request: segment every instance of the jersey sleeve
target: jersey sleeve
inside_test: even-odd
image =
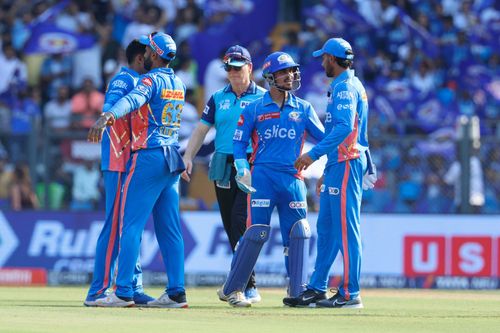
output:
[[[110,108],[108,112],[112,113],[115,119],[120,118],[134,110],[138,109],[145,104],[150,100],[154,93],[155,86],[154,81],[148,74],[141,76],[137,85],[132,91],[117,101],[114,106]]]
[[[134,83],[129,79],[123,75],[115,78],[109,83],[105,96],[104,106],[103,108],[103,112],[108,112],[111,107],[121,98],[128,94],[134,87]]]
[[[246,152],[248,147],[248,143],[255,125],[255,106],[252,102],[252,104],[246,106],[242,112],[238,121],[233,137],[233,149],[234,159],[246,159],[247,155]]]
[[[351,88],[349,84],[344,82],[337,85],[333,92],[332,117],[332,129],[325,138],[316,145],[308,154],[313,160],[317,160],[317,159],[333,150],[341,144],[353,130],[356,111],[357,99],[357,94],[355,90]]]
[[[306,107],[306,112],[307,116],[306,123],[306,129],[307,131],[313,139],[319,142],[320,141],[324,138],[324,127],[316,113],[312,105],[308,103]]]
[[[215,103],[214,98],[215,97],[211,96],[202,113],[200,121],[206,125],[209,126],[213,126],[215,123]]]

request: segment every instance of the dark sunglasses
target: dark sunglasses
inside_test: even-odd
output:
[[[233,66],[231,65],[226,64],[224,65],[224,69],[226,72],[230,72],[231,70],[240,71],[241,71],[242,67]]]

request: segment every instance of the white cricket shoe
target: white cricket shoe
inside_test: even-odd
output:
[[[227,300],[230,305],[234,307],[251,307],[251,301],[247,300],[243,292],[239,291],[235,291],[231,293],[231,294],[227,296]]]
[[[186,298],[186,294],[183,292],[173,296],[169,296],[167,293],[163,293],[160,297],[154,300],[148,302],[147,305],[148,307],[159,308],[188,308],[188,304]]]
[[[133,300],[127,301],[120,298],[113,292],[106,296],[95,300],[95,306],[100,307],[131,307],[135,306],[135,304]]]
[[[222,288],[217,290],[217,294],[219,299],[220,300],[224,302],[227,302],[228,300],[228,296],[225,295],[223,291],[223,286]]]

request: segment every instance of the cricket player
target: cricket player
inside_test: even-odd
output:
[[[193,158],[199,150],[207,133],[212,126],[216,129],[215,144],[215,152],[211,160],[208,178],[214,182],[215,191],[224,228],[233,252],[237,243],[246,230],[247,208],[247,194],[237,187],[235,179],[236,171],[234,167],[233,144],[232,138],[240,115],[245,106],[263,95],[266,90],[256,85],[251,79],[251,75],[253,66],[251,56],[247,49],[238,45],[229,47],[223,58],[224,66],[229,82],[227,86],[217,91],[212,95],[203,112],[199,123],[191,137],[183,157],[186,169],[182,176],[186,181],[190,181],[190,175],[192,168]],[[253,272],[244,292],[247,299],[254,303],[258,302],[262,299],[256,287],[255,276]],[[247,146],[247,155],[251,153],[251,145]],[[218,295],[222,301],[228,301],[224,296]]]
[[[306,197],[307,191],[301,175],[292,165],[300,154],[307,133],[317,140],[323,139],[324,129],[311,104],[291,94],[300,87],[300,76],[299,65],[285,52],[275,52],[267,57],[263,66],[263,76],[269,84],[271,90],[247,106],[240,117],[233,138],[235,165],[237,171],[236,180],[239,187],[248,194],[249,208],[247,224],[248,228],[239,242],[232,261],[231,270],[220,293],[227,297],[229,305],[237,307],[247,307],[252,305],[242,292],[250,276],[262,247],[269,237],[271,213],[276,206],[278,210],[283,244],[285,250],[285,264],[289,279],[289,293],[295,296],[302,292],[307,277],[305,264],[308,254],[308,243],[311,233],[306,217],[307,207]],[[250,162],[254,165],[251,172],[246,156],[247,143],[251,137],[253,152]]]
[[[105,130],[101,144],[101,169],[103,173],[106,203],[105,223],[97,241],[93,277],[84,305],[89,306],[95,306],[95,299],[105,296],[105,291],[110,287],[114,274],[115,264],[118,252],[119,234],[119,218],[121,191],[126,169],[126,164],[130,155],[131,138],[129,117],[123,117]],[[147,48],[137,40],[133,40],[126,48],[126,55],[129,67],[122,67],[119,73],[114,76],[109,83],[105,97],[103,112],[107,112],[118,100],[129,92],[136,86],[139,75],[145,73],[144,64],[144,54]],[[142,273],[139,261],[137,261],[134,274],[132,287],[134,292],[133,297],[136,304],[143,305],[154,299],[144,293],[142,283]]]
[[[305,169],[322,155],[327,154],[328,159],[323,176],[318,182],[317,188],[320,193],[320,209],[317,224],[318,239],[317,246],[317,256],[314,270],[306,290],[297,297],[287,297],[283,301],[286,306],[311,306],[337,308],[362,308],[359,283],[361,264],[360,207],[361,207],[363,178],[367,171],[368,147],[367,122],[368,116],[368,102],[365,89],[351,68],[354,56],[350,43],[340,38],[331,38],[318,50],[313,53],[313,57],[322,57],[322,65],[327,76],[333,78],[328,93],[328,103],[325,123],[326,137],[307,153],[300,156],[294,164],[298,171]],[[325,299],[330,268],[339,251],[342,253],[344,271],[342,280],[336,293],[331,298]],[[373,187],[374,179],[369,187]]]
[[[126,178],[123,189],[121,211],[122,226],[116,283],[116,291],[104,298],[96,300],[96,305],[106,307],[126,307],[133,306],[133,279],[135,262],[139,252],[141,236],[149,215],[153,213],[156,234],[166,269],[168,284],[164,293],[158,298],[146,304],[151,307],[184,308],[188,307],[184,285],[184,244],[180,226],[178,184],[180,175],[184,170],[184,165],[178,149],[178,137],[181,115],[185,100],[185,86],[168,66],[176,54],[176,44],[169,35],[162,33],[154,33],[148,36],[143,36],[138,40],[146,46],[144,66],[150,72],[141,76],[136,87],[100,117],[88,133],[91,141],[99,140],[104,128],[134,110],[139,109],[132,119],[132,151],[127,170]]]

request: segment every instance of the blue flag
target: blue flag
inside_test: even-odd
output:
[[[92,47],[95,43],[95,36],[88,34],[82,34],[69,31],[60,28],[51,23],[42,23],[33,27],[31,35],[25,45],[24,50],[25,54],[40,53],[46,54],[69,53],[78,50]]]

